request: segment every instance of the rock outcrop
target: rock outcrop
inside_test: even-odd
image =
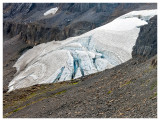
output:
[[[48,27],[38,24],[28,23],[30,24],[25,24],[9,22],[4,22],[3,25],[3,33],[4,37],[11,38],[15,36],[16,35],[20,34],[20,39],[28,44],[33,46],[39,44],[39,43],[43,43],[48,42],[54,40],[63,40],[69,37],[79,35],[85,33],[85,32],[90,30],[96,27],[95,26],[93,23],[87,22],[79,22],[66,27],[62,30],[60,28],[56,27],[51,27],[53,28]]]
[[[156,8],[156,4],[128,4],[130,3],[123,4],[117,3],[113,4],[105,3],[58,3],[48,3],[44,4],[38,3],[17,3],[9,4],[5,3],[3,9],[4,9],[3,14],[3,20],[4,18],[3,27],[4,38],[6,37],[11,38],[19,34],[21,35],[20,39],[25,42],[32,45],[39,43],[50,42],[48,41],[57,40],[63,40],[69,37],[80,35],[88,31],[105,24],[111,21],[119,16],[128,12],[140,8],[138,7],[147,6],[154,6],[154,8]],[[56,14],[52,16],[44,16],[44,13],[48,10],[53,7],[57,7],[59,8]]]
[[[149,58],[157,54],[157,16],[154,16],[154,17],[150,19],[149,23],[146,25],[141,27],[140,30],[139,37],[137,39],[135,46],[133,48],[132,57],[134,58],[138,57]]]

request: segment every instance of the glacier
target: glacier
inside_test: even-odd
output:
[[[14,78],[9,84],[9,92],[16,89],[28,87],[37,84],[52,83],[64,81],[78,78],[83,76],[102,71],[106,69],[109,69],[120,64],[125,62],[131,58],[132,47],[134,46],[140,30],[140,26],[147,24],[147,21],[155,15],[157,14],[157,10],[143,10],[139,11],[133,11],[119,17],[107,24],[92,30],[86,33],[79,36],[73,37],[67,39],[62,41],[53,41],[37,45],[23,54],[17,61],[13,66],[16,67],[17,71]]]

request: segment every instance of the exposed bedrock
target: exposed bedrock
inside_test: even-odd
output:
[[[142,57],[149,58],[157,54],[157,16],[153,16],[155,17],[151,18],[147,25],[142,26],[140,29],[139,35],[136,41],[136,43],[134,47],[133,46],[132,57],[134,58],[138,57]]]
[[[59,11],[66,11],[70,12],[68,14],[74,13],[78,12],[80,14],[92,9],[94,9],[94,11],[100,13],[100,12],[104,12],[107,14],[112,13],[115,9],[119,10],[124,11],[132,10],[137,8],[144,9],[153,9],[153,8],[155,9],[157,5],[153,3],[114,3],[115,4],[111,3],[4,3],[3,6],[3,16],[4,20],[8,20],[18,22],[29,22],[36,21],[42,19],[42,16],[44,12],[52,8],[57,7],[59,8]]]
[[[19,34],[20,34],[20,41],[24,41],[28,44],[33,46],[42,43],[48,42],[54,40],[63,40],[69,37],[80,35],[99,26],[103,25],[111,21],[121,15],[133,10],[138,9],[147,9],[144,7],[148,6],[148,8],[153,9],[151,8],[156,8],[156,4],[150,3],[152,4],[137,4],[125,3],[127,4],[119,3],[110,4],[108,3],[48,3],[44,4],[38,3],[16,3],[12,4],[4,3],[3,8],[3,15],[4,19],[3,28],[4,37],[11,38]],[[48,10],[55,7],[59,8],[56,14],[52,16],[46,16],[44,18],[44,13]]]
[[[89,22],[83,21],[84,22],[79,22],[66,27],[62,30],[58,27],[52,27],[52,28],[44,26],[43,25],[30,23],[31,24],[25,24],[9,22],[4,22],[3,25],[3,33],[4,37],[11,38],[15,36],[16,35],[20,34],[20,40],[26,42],[28,44],[33,46],[38,44],[48,42],[54,40],[63,40],[69,37],[79,35],[94,28],[95,28],[95,26],[94,24]]]

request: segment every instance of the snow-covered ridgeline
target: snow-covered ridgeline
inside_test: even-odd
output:
[[[131,58],[132,47],[134,46],[140,30],[139,26],[145,25],[150,18],[156,15],[156,10],[144,10],[142,11],[134,11],[126,14],[122,16],[103,26],[99,27],[84,34],[76,37],[72,37],[67,39],[63,41],[54,41],[38,45],[28,51],[18,59],[14,66],[17,68],[17,74],[14,78],[9,85],[9,91],[16,90],[14,89],[22,88],[37,84],[58,82],[77,78],[86,75],[102,71],[106,69],[111,68],[124,62]]]
[[[54,7],[56,8],[52,8],[44,13],[44,17],[45,16],[52,14],[53,15],[58,11],[58,7]]]

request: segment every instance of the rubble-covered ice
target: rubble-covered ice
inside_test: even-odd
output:
[[[54,41],[38,45],[24,53],[13,66],[17,68],[17,73],[13,80],[9,83],[9,91],[11,91],[20,88],[28,87],[36,84],[51,83],[73,79],[90,74],[105,70],[111,68],[124,62],[132,58],[131,57],[132,47],[134,46],[140,30],[139,26],[145,25],[150,18],[156,15],[156,10],[145,10],[141,11],[135,11],[131,12],[119,17],[111,22],[105,25],[90,31],[82,35],[76,37],[72,37],[67,39],[63,41]]]
[[[54,7],[56,8],[52,8],[44,13],[44,17],[45,16],[52,14],[53,15],[58,11],[58,7]]]

